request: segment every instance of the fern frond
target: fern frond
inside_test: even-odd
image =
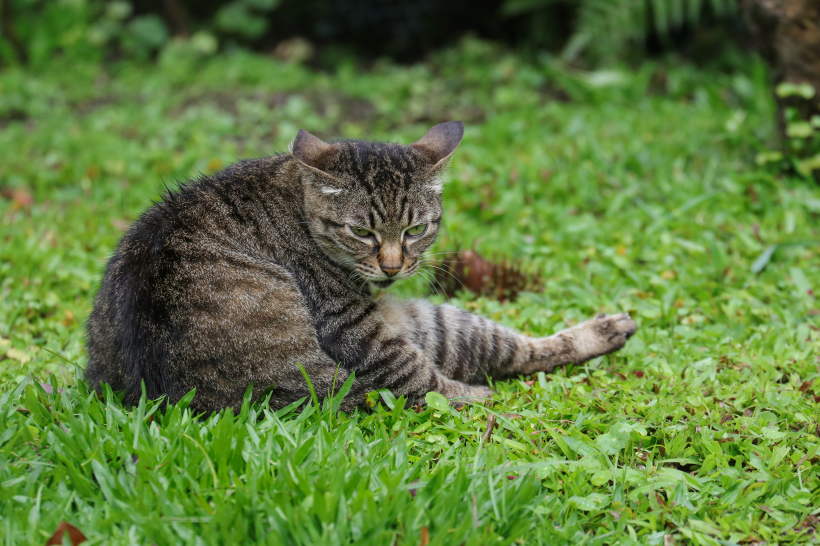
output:
[[[688,25],[693,26],[698,24],[706,8],[719,17],[734,16],[738,10],[738,0],[580,0],[576,31],[565,53],[565,57],[585,49],[594,55],[603,59],[619,57],[629,45],[643,44],[650,33],[655,33],[664,39],[671,32]]]

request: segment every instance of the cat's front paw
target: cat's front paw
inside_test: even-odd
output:
[[[577,326],[573,330],[577,329],[574,336],[575,348],[582,361],[611,353],[623,347],[627,341],[637,330],[637,323],[627,314],[622,313],[613,315],[599,314],[593,319],[587,321]]]
[[[463,403],[480,403],[485,401],[491,399],[493,395],[493,391],[489,388],[485,386],[469,386],[468,396],[453,400],[454,403],[462,402]]]

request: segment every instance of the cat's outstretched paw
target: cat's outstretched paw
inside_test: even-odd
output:
[[[460,401],[474,403],[480,403],[485,401],[491,399],[493,395],[493,391],[489,388],[485,386],[470,386],[468,396],[455,401],[456,402]]]
[[[613,315],[598,314],[595,318],[578,325],[570,330],[573,334],[574,345],[580,362],[611,353],[623,347],[627,341],[637,330],[637,323],[627,314],[622,313]]]
[[[478,385],[469,385],[458,382],[453,382],[457,384],[457,388],[450,389],[445,395],[451,402],[452,406],[459,407],[467,403],[481,403],[492,398],[493,391],[486,386]]]

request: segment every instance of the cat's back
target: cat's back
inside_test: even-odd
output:
[[[161,367],[172,357],[162,349],[170,345],[162,339],[184,334],[177,327],[186,321],[195,287],[207,282],[213,283],[213,265],[233,261],[248,263],[267,261],[265,244],[287,244],[288,238],[276,237],[272,226],[297,225],[300,212],[300,191],[290,179],[290,156],[284,155],[239,162],[218,173],[189,182],[166,194],[143,213],[123,237],[107,265],[88,323],[88,340],[89,365],[85,376],[94,384],[101,380],[118,389],[133,390],[126,378],[140,376],[149,382],[164,375],[158,370],[142,370],[146,365]],[[148,385],[148,392],[167,392],[166,385]],[[145,355],[145,347],[154,347],[158,354]]]

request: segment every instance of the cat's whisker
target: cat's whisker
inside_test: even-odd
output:
[[[433,284],[428,276],[429,272],[421,270],[420,269],[419,274],[421,277],[425,282],[429,288],[433,290],[436,294],[440,296],[441,295],[437,287]]]
[[[425,252],[425,256],[430,256],[448,254],[458,254],[461,252],[459,251],[440,251],[442,252],[426,253]]]
[[[445,297],[447,297],[447,292],[441,284],[436,278],[434,272],[427,270],[424,272],[431,276],[432,280],[440,287],[442,292],[443,292]],[[437,294],[439,293],[437,289],[436,290]]]
[[[450,264],[463,264],[467,262],[460,260],[453,260],[449,259],[445,261],[434,259],[432,259],[427,256],[423,256],[421,259],[426,261],[427,263]]]
[[[450,276],[460,284],[463,289],[467,290],[467,288],[459,278],[454,274],[452,272],[440,267],[434,265],[428,264],[427,267],[432,267],[443,272],[444,273]]]

